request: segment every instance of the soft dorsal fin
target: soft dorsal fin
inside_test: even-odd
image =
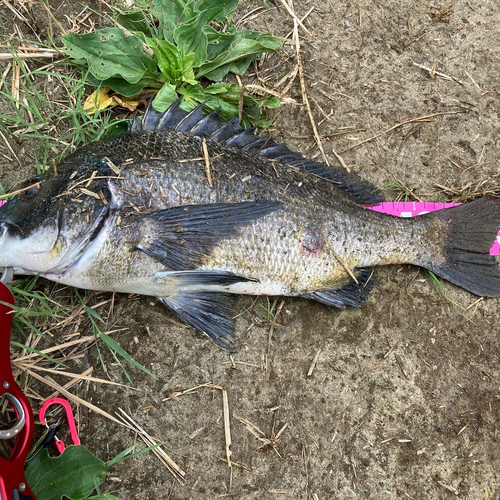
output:
[[[136,115],[129,126],[129,132],[135,132],[157,130],[173,130],[207,138],[236,147],[259,156],[301,169],[306,172],[332,182],[347,197],[359,204],[372,205],[382,202],[384,198],[376,187],[367,181],[362,180],[356,173],[348,172],[345,168],[329,166],[319,162],[305,158],[299,153],[291,151],[287,146],[277,144],[268,136],[260,136],[256,134],[254,129],[243,130],[237,117],[225,123],[219,119],[219,109],[213,111],[207,115],[203,114],[203,103],[189,112],[184,110],[180,107],[181,99],[177,99],[163,114],[153,109],[150,102],[142,118]]]

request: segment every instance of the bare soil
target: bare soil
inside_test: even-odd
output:
[[[343,499],[500,499],[500,342],[497,325],[500,299],[480,299],[443,281],[447,298],[442,296],[423,271],[410,266],[394,266],[377,270],[378,285],[363,308],[338,310],[305,300],[279,298],[275,306],[282,308],[273,327],[266,313],[274,299],[235,297],[236,326],[234,354],[221,351],[150,298],[117,297],[110,325],[130,328],[115,338],[140,362],[156,373],[157,381],[133,370],[135,391],[92,384],[74,386],[73,392],[112,413],[123,407],[146,431],[165,443],[172,457],[187,474],[182,487],[151,453],[118,465],[104,488],[123,499]],[[458,186],[491,179],[500,173],[499,115],[500,109],[500,4],[494,0],[479,2],[457,0],[447,15],[450,4],[416,0],[354,1],[314,0],[294,3],[299,18],[315,7],[305,22],[313,38],[300,31],[308,92],[321,136],[349,130],[361,130],[327,138],[323,146],[331,165],[338,164],[332,148],[359,174],[381,187],[388,200],[399,195],[393,176],[425,200],[446,201],[436,185]],[[133,433],[82,407],[80,415],[81,442],[106,461],[134,442]],[[318,155],[305,107],[287,105],[278,116],[271,135],[310,156]],[[293,27],[293,21],[282,7],[278,10],[272,6],[246,25],[284,37]],[[232,440],[232,469],[221,459],[226,457],[222,397],[219,389],[205,388],[164,401],[168,395],[207,383],[217,384],[227,390]],[[276,80],[294,67],[293,46],[288,44],[283,53],[270,59],[261,69],[275,66]],[[18,167],[1,156],[2,180],[13,184],[20,175]],[[96,352],[90,349],[79,369],[95,366],[93,376],[104,376]],[[377,135],[404,120],[438,113],[443,114],[401,126],[355,148],[356,143]],[[81,9],[66,0],[52,8],[55,16],[65,23],[64,13]],[[237,417],[244,418],[259,428],[272,444],[257,439]],[[110,379],[125,382],[121,370],[108,358]],[[240,6],[239,16],[262,4],[256,1]],[[298,78],[289,95],[301,103]],[[18,155],[34,168],[20,146],[11,142]],[[6,20],[12,15],[2,5],[0,13]],[[451,78],[418,68],[415,62]],[[0,153],[11,156],[1,140]],[[46,26],[46,16],[40,11],[40,25]]]

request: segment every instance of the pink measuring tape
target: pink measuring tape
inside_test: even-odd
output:
[[[375,211],[399,217],[412,217],[425,214],[434,211],[461,205],[461,203],[448,203],[426,202],[382,202],[381,204],[374,206],[366,206],[365,208]]]
[[[461,205],[461,203],[447,203],[425,202],[383,202],[378,205],[364,207],[366,208],[375,211],[399,217],[412,217],[425,214],[434,211]],[[495,256],[500,255],[500,231],[490,249],[490,254]]]
[[[398,217],[413,217],[434,211],[461,205],[461,203],[449,203],[427,202],[383,202],[375,206],[366,206],[365,208],[378,212],[384,213]],[[490,255],[500,255],[500,230],[490,249]],[[0,207],[5,202],[0,199]]]

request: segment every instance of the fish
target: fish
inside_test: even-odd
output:
[[[0,210],[0,268],[22,275],[38,275],[59,283],[90,290],[140,294],[156,297],[180,318],[226,350],[232,346],[233,324],[230,294],[302,297],[338,308],[363,305],[375,283],[373,267],[392,264],[411,264],[425,268],[474,294],[487,297],[500,297],[500,264],[488,251],[500,227],[500,201],[488,196],[463,205],[405,220],[364,208],[384,201],[381,191],[354,172],[311,160],[266,136],[258,135],[253,129],[243,130],[237,118],[223,123],[216,110],[205,115],[202,105],[186,112],[179,100],[162,113],[149,106],[143,116],[135,115],[126,133],[85,145],[60,161],[56,168],[27,180]]]

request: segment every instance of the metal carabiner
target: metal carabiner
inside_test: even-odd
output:
[[[74,445],[80,445],[81,443],[77,431],[75,421],[70,403],[66,400],[61,398],[51,398],[44,403],[40,409],[38,414],[39,420],[42,425],[48,426],[45,418],[47,409],[50,405],[58,404],[63,406],[65,410],[68,424],[70,429],[70,434]],[[65,446],[64,442],[56,437],[56,447],[61,454],[65,451]]]
[[[20,401],[13,395],[9,393],[3,393],[2,396],[6,398],[10,402],[14,408],[18,416],[18,419],[15,425],[9,429],[5,430],[0,430],[0,440],[5,440],[14,438],[21,432],[24,427],[26,423],[26,415],[23,407]]]

